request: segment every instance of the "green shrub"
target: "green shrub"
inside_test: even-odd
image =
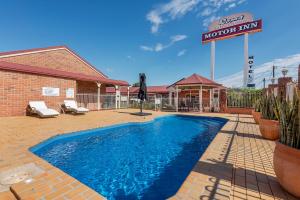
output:
[[[272,120],[276,120],[278,119],[277,110],[277,101],[274,95],[268,95],[270,96],[265,95],[261,98],[260,107],[263,120],[264,119]]]
[[[280,124],[280,140],[279,138],[280,143],[281,143],[294,148],[300,149],[300,116],[299,103],[300,105],[299,99],[299,95],[296,91],[294,94],[293,100],[292,102],[288,102],[284,100],[281,102],[277,102],[279,120]]]
[[[261,112],[261,99],[257,99],[254,104],[254,108],[255,112]]]

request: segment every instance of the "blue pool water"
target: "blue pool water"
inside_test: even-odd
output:
[[[31,148],[32,152],[85,184],[104,196],[109,199],[165,199],[175,194],[187,176],[216,134],[227,121],[221,118],[196,117],[190,116],[172,115],[170,116],[157,118],[153,121],[145,123],[132,123],[78,132],[66,135],[57,136]]]

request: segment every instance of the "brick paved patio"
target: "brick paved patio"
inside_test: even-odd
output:
[[[217,135],[186,180],[178,192],[170,199],[296,199],[291,196],[282,190],[277,181],[273,170],[272,161],[272,153],[274,149],[274,142],[265,140],[261,138],[258,127],[251,116],[247,115],[213,114],[208,115],[226,117],[230,120]],[[110,125],[120,123],[137,121],[148,121],[159,115],[163,115],[166,113],[153,112],[153,115],[142,118],[128,114],[131,110],[121,110],[120,112],[114,111],[109,111],[91,112],[84,116],[61,115],[57,118],[47,119],[40,119],[32,117],[12,117],[0,119],[0,172],[28,163],[34,163],[46,172],[33,178],[33,182],[27,183],[22,182],[12,185],[10,191],[0,192],[0,199],[103,199],[103,197],[73,178],[28,151],[28,148],[58,133],[65,133]]]

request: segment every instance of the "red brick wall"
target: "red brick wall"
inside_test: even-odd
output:
[[[98,92],[98,88],[96,83],[94,82],[78,81],[77,82],[77,93],[90,93],[97,94]],[[105,94],[106,92],[106,86],[105,84],[101,84],[101,88],[100,90],[101,94]]]
[[[16,63],[21,64],[25,64],[33,66],[48,68],[60,70],[70,72],[82,73],[82,74],[98,76],[100,75],[88,65],[83,62],[78,58],[76,57],[67,50],[65,49],[58,49],[60,50],[55,50],[51,51],[35,53],[8,57],[0,58],[0,61],[4,61]]]
[[[63,101],[66,97],[66,88],[74,88],[76,94],[76,81],[74,80],[63,79],[44,76],[40,76],[28,74],[5,71],[0,71],[0,116],[9,116],[26,115],[26,108],[30,100],[41,100],[45,101],[48,107],[54,109],[59,110],[59,106]],[[60,96],[56,97],[50,97],[42,96],[42,87],[55,87],[60,88]]]
[[[280,77],[282,78],[278,78],[278,95],[281,100],[286,99],[286,87],[287,83],[292,82],[292,77]]]
[[[268,94],[273,94],[274,92],[274,88],[277,88],[278,86],[278,84],[269,84],[268,87]]]
[[[220,112],[225,112],[227,108],[227,94],[226,89],[221,89],[220,92]]]

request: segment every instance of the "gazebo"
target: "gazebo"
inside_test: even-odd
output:
[[[208,112],[213,111],[220,111],[220,91],[226,88],[220,84],[213,81],[197,74],[192,74],[191,76],[182,79],[176,82],[168,87],[169,95],[169,104],[175,106],[177,112],[180,111],[197,111],[201,112],[204,111]]]

